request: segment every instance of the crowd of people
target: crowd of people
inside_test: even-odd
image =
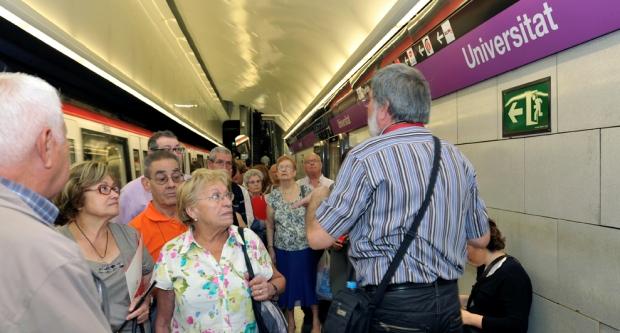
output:
[[[194,164],[192,174],[184,174],[179,161],[185,151],[172,131],[156,131],[149,139],[143,175],[121,188],[106,162],[85,161],[70,167],[66,134],[58,92],[43,80],[26,74],[0,72],[0,109],[5,119],[0,138],[21,137],[21,141],[1,144],[0,177],[0,213],[5,219],[5,229],[0,236],[0,246],[12,254],[0,257],[1,266],[13,268],[0,271],[3,296],[0,300],[0,332],[131,332],[137,324],[155,332],[259,332],[251,301],[275,301],[285,313],[289,332],[321,332],[332,298],[350,279],[371,296],[378,286],[429,190],[433,196],[412,242],[371,319],[371,332],[389,332],[399,328],[438,332],[526,332],[533,288],[524,267],[504,250],[506,242],[479,195],[473,166],[454,145],[440,140],[440,170],[434,188],[428,188],[434,154],[432,133],[425,127],[430,115],[430,92],[425,78],[414,68],[392,64],[374,74],[367,99],[369,139],[349,151],[335,181],[324,176],[320,156],[312,152],[303,156],[304,177],[298,180],[296,159],[285,155],[249,168],[225,147],[211,149],[205,168]],[[456,282],[463,273],[466,261],[477,267],[477,280],[469,295],[460,295]],[[298,305],[304,310],[304,327],[296,328],[293,310]],[[244,254],[246,248],[255,276],[250,280]],[[144,293],[154,283],[153,293]]]

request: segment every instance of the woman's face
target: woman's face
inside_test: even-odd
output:
[[[87,188],[83,193],[84,199],[83,207],[79,211],[78,215],[85,215],[85,214],[98,217],[104,217],[110,219],[118,215],[119,213],[119,205],[118,201],[119,197],[118,187],[114,183],[110,176],[105,176],[102,181]]]
[[[277,178],[280,180],[287,180],[294,179],[296,175],[296,172],[295,167],[291,161],[287,160],[284,160],[277,164]]]
[[[478,267],[484,264],[486,260],[488,252],[486,249],[482,249],[467,245],[467,256],[468,262],[472,265],[476,267]]]
[[[251,176],[248,180],[247,184],[248,188],[248,191],[252,194],[260,194],[262,191],[262,182],[259,176]]]
[[[187,208],[190,216],[198,220],[193,223],[201,223],[210,227],[227,227],[233,224],[232,194],[227,186],[220,182],[215,182],[213,183],[205,184],[203,188],[199,190],[197,196],[198,200],[195,206]]]
[[[271,166],[269,170],[269,176],[272,183],[273,184],[274,184],[278,181],[277,174],[277,168],[275,164]]]

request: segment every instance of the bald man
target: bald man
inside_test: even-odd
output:
[[[311,153],[303,157],[303,161],[306,177],[299,179],[297,182],[298,185],[305,185],[309,186],[314,189],[320,186],[329,187],[335,182],[322,174],[322,162],[320,156],[315,153]]]

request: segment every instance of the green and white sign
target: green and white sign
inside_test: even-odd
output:
[[[502,119],[503,137],[507,137],[551,131],[550,114],[550,77],[546,78],[508,89],[502,92]]]

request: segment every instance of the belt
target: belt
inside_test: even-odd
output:
[[[412,283],[412,282],[393,284],[389,284],[386,289],[386,292],[390,292],[404,290],[415,289],[428,288],[436,286],[444,285],[448,285],[455,284],[458,280],[449,280],[439,279],[435,281],[430,283]],[[363,287],[366,292],[375,292],[379,286],[375,285],[367,285]]]

